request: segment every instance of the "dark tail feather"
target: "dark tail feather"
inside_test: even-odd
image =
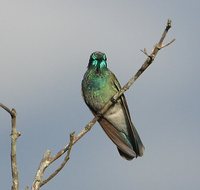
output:
[[[132,155],[128,154],[121,149],[118,148],[119,154],[124,158],[128,160],[131,160],[136,157],[136,159],[139,155],[140,157],[143,156],[144,151],[145,149],[143,144],[137,132],[137,131],[133,125],[132,127],[132,140],[131,142],[134,153],[135,151],[135,156],[130,156]]]
[[[132,156],[131,156],[122,151],[118,148],[117,148],[119,152],[120,156],[121,156],[127,160],[131,160],[136,157]]]
[[[141,157],[142,156],[143,156],[145,148],[142,142],[136,129],[133,124],[132,125],[131,130],[132,128],[132,134],[133,138],[132,143],[133,149],[136,153],[136,155]]]
[[[131,160],[136,157],[136,159],[139,155],[140,157],[143,156],[145,148],[142,142],[136,129],[132,123],[132,122],[130,123],[133,125],[129,125],[129,130],[132,130],[130,131],[129,132],[129,142],[131,143],[132,147],[132,149],[135,153],[135,155],[133,156],[129,154],[128,154],[122,149],[121,149],[118,147],[119,154],[124,158],[128,160]]]

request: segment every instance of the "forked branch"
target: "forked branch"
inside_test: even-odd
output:
[[[70,134],[70,140],[68,145],[67,145],[53,156],[51,156],[51,152],[48,150],[45,152],[36,173],[34,181],[32,185],[31,190],[39,190],[41,186],[45,185],[48,182],[60,172],[66,164],[70,158],[70,154],[74,144],[82,138],[86,133],[90,131],[93,126],[98,120],[101,116],[105,114],[109,108],[113,105],[122,94],[130,88],[130,87],[139,77],[152,63],[157,55],[158,51],[169,45],[175,41],[175,39],[164,45],[163,46],[163,42],[168,32],[171,27],[171,20],[168,20],[164,31],[158,43],[154,47],[151,54],[148,54],[146,49],[141,50],[147,57],[147,58],[141,67],[133,77],[125,84],[123,88],[110,99],[99,113],[99,115],[95,116],[82,130],[79,134],[75,135],[75,133]],[[19,190],[19,182],[17,165],[16,156],[16,144],[17,138],[21,135],[16,129],[16,111],[13,109],[11,110],[1,103],[0,106],[11,115],[12,120],[11,143],[11,155],[12,177],[12,182],[13,180],[12,190]],[[50,175],[50,176],[45,179],[43,179],[44,174],[46,169],[59,158],[66,153],[66,155],[63,161],[59,167],[54,171]],[[30,188],[26,187],[27,190]]]
[[[73,139],[70,138],[70,142],[54,156],[49,160],[48,165],[47,167],[51,165],[55,161],[67,152],[67,156],[66,157],[68,162],[69,155],[74,144],[82,138],[86,133],[90,131],[93,126],[103,114],[105,114],[109,108],[113,105],[122,94],[130,88],[130,87],[138,78],[151,64],[154,60],[159,50],[169,45],[175,41],[175,39],[163,46],[163,42],[168,32],[168,31],[171,27],[171,20],[168,20],[164,31],[159,41],[154,47],[151,54],[149,56],[145,48],[143,52],[147,55],[147,58],[141,67],[137,72],[124,86],[124,87],[109,100],[100,112],[100,114],[96,116],[84,127],[82,131],[78,134],[77,135],[73,134]],[[60,170],[64,167],[66,161],[64,158],[64,160],[60,167],[57,169],[46,179],[40,182],[40,187],[45,184],[50,180],[57,175]],[[32,190],[36,190],[37,189],[32,188]],[[39,189],[39,187],[38,186],[37,190]],[[41,168],[37,169],[40,170],[40,169]]]

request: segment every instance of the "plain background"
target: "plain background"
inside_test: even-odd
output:
[[[94,51],[101,51],[106,53],[108,60],[108,67],[115,73],[122,85],[138,70],[146,58],[139,50],[145,48],[150,52],[155,44],[159,39],[164,29],[168,18],[172,19],[172,27],[166,39],[166,43],[175,38],[177,39],[172,45],[160,51],[154,62],[142,75],[126,94],[125,93],[133,120],[146,148],[144,156],[129,162],[120,157],[115,147],[105,134],[98,124],[80,141],[74,146],[69,163],[56,178],[42,188],[46,190],[62,189],[91,190],[114,189],[161,190],[189,189],[196,190],[200,188],[200,139],[199,112],[200,102],[199,73],[200,65],[199,60],[200,4],[198,0],[183,1],[173,0],[164,1],[156,0],[151,1],[113,0],[94,1],[90,0],[12,0],[0,0],[0,101],[9,107],[17,109],[17,127],[22,134],[17,143],[17,154],[20,177],[20,189],[24,189],[26,185],[31,185],[43,153],[49,148],[54,154],[68,142],[70,132],[74,131],[78,133],[93,116],[85,105],[81,96],[80,84],[88,63],[89,56]],[[0,114],[0,182],[1,189],[10,189],[11,184],[10,161],[10,116],[1,109]],[[47,171],[47,175],[56,167],[55,166]]]

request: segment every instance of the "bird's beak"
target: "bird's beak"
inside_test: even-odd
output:
[[[97,66],[96,72],[99,73],[100,71],[100,63],[98,63]]]

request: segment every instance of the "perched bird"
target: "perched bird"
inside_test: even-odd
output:
[[[120,155],[128,160],[132,160],[134,158],[138,156],[142,156],[144,151],[144,147],[136,129],[132,123],[126,100],[123,94],[117,101],[98,121],[105,132],[112,141],[116,145]],[[91,54],[89,61],[88,68],[86,72],[82,81],[82,92],[84,100],[87,105],[95,116],[98,113],[104,106],[121,88],[120,84],[115,76],[107,67],[107,59],[105,54],[101,52],[95,52]]]

